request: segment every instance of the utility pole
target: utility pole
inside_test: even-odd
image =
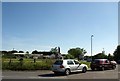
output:
[[[92,55],[92,41],[93,35],[91,35],[91,60],[93,60]]]

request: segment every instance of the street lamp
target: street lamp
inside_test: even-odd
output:
[[[92,41],[93,35],[91,35],[91,60],[93,60],[92,57]]]

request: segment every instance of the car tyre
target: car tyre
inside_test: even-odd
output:
[[[68,69],[65,70],[65,75],[69,75],[70,74],[70,70]]]
[[[84,67],[83,66],[82,73],[86,73],[87,69],[88,68]]]
[[[113,64],[112,69],[115,69],[117,67],[114,65]]]
[[[106,69],[103,67],[101,67],[101,70],[104,71]]]
[[[95,68],[91,68],[93,72],[95,69]]]
[[[54,72],[55,75],[58,75],[58,72]]]

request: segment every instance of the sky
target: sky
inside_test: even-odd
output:
[[[112,2],[60,2],[4,2],[2,5],[2,50],[12,50],[13,48],[16,50],[20,50],[27,51],[31,52],[35,50],[42,51],[50,51],[51,48],[58,47],[58,45],[61,49],[61,53],[66,55],[69,49],[78,47],[83,48],[87,51],[86,55],[90,55],[91,51],[91,35],[93,35],[92,39],[93,41],[93,47],[92,45],[93,51],[93,55],[94,55],[103,51],[103,47],[106,53],[106,54],[110,53],[112,54],[116,48],[118,44],[118,3]]]

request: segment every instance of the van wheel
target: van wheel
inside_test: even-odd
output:
[[[70,74],[70,70],[68,69],[65,70],[65,75],[69,75]]]
[[[84,67],[83,66],[82,73],[86,73],[87,69],[88,68]]]

